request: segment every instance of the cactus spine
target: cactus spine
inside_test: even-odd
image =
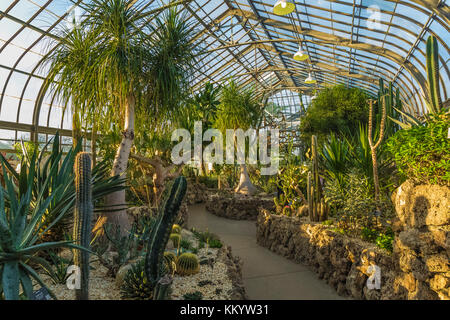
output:
[[[85,152],[79,152],[76,157],[74,166],[76,198],[74,214],[74,218],[73,239],[76,244],[89,249],[91,238],[91,223],[93,207],[92,202],[91,169],[91,160],[89,154]],[[81,272],[81,288],[76,290],[76,298],[79,300],[89,300],[89,251],[74,250],[74,264],[80,268]]]
[[[431,35],[427,38],[426,55],[426,65],[428,80],[428,87],[430,98],[430,105],[432,113],[436,113],[440,111],[442,103],[441,101],[439,79],[439,62],[438,45],[437,41],[435,37]]]
[[[170,286],[170,281],[163,281],[160,283],[162,276],[161,271],[164,260],[164,250],[167,244],[175,220],[182,201],[186,192],[187,183],[185,177],[181,176],[174,181],[167,198],[163,203],[161,212],[155,225],[150,235],[148,249],[145,259],[145,271],[147,278],[155,289],[154,298],[161,297],[161,292],[168,292],[159,286],[169,284]]]

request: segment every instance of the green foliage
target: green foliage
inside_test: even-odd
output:
[[[215,127],[225,133],[226,129],[237,129],[239,128],[245,130],[251,127],[256,128],[261,121],[262,117],[262,110],[258,102],[254,97],[253,90],[246,88],[240,88],[236,82],[231,81],[222,88],[221,94],[220,104],[216,114],[216,118]]]
[[[380,233],[377,237],[376,239],[376,243],[379,248],[384,249],[389,252],[392,252],[393,250],[394,232],[393,234],[392,230],[389,230],[384,233]]]
[[[361,89],[355,88],[347,88],[343,85],[339,85],[331,88],[325,88],[320,91],[317,97],[308,108],[305,115],[301,118],[300,127],[301,137],[305,144],[309,146],[312,135],[317,135],[320,146],[325,140],[327,135],[331,133],[339,133],[344,130],[348,130],[352,133],[357,132],[359,123],[366,123],[368,118],[368,106],[366,102],[367,96]]]
[[[43,269],[44,271],[50,278],[54,284],[66,284],[67,279],[69,275],[67,273],[67,268],[71,265],[73,265],[73,259],[69,260],[65,259],[53,251],[49,251],[48,254],[51,269]]]
[[[203,294],[199,291],[195,291],[195,292],[184,294],[183,297],[186,300],[202,300],[203,298]]]
[[[75,204],[74,217],[73,238],[76,244],[90,250],[91,234],[91,224],[93,207],[92,200],[91,169],[91,160],[89,154],[85,152],[79,152],[76,157],[74,166],[76,199]],[[74,264],[80,268],[81,272],[81,288],[76,290],[76,296],[78,300],[89,300],[89,271],[90,267],[89,258],[89,252],[86,251],[74,250]]]
[[[177,258],[176,263],[177,267],[176,270],[177,274],[184,276],[192,275],[198,273],[199,271],[199,262],[197,257],[195,254],[186,252],[182,254]]]
[[[357,236],[361,230],[361,226],[366,227],[372,227],[378,219],[386,221],[393,215],[394,211],[392,203],[389,198],[389,194],[383,193],[379,203],[375,202],[373,191],[373,186],[366,177],[357,171],[351,171],[346,177],[343,185],[338,184],[337,180],[327,180],[324,187],[324,196],[328,204],[334,209],[334,213],[340,225],[350,233]],[[377,217],[375,214],[378,205],[381,211],[381,216]]]
[[[51,270],[49,263],[44,259],[38,256],[39,253],[64,247],[73,248],[84,250],[84,248],[75,245],[68,241],[62,242],[37,243],[42,239],[43,234],[47,232],[67,213],[68,207],[62,208],[52,222],[48,221],[45,213],[56,194],[60,193],[65,186],[60,185],[53,189],[51,194],[46,196],[42,191],[33,198],[33,191],[36,186],[34,182],[39,177],[35,165],[28,167],[22,161],[20,174],[14,175],[7,173],[5,167],[10,165],[1,157],[3,172],[4,186],[0,186],[0,277],[1,281],[0,290],[6,300],[18,300],[21,286],[26,298],[32,299],[33,295],[32,278],[42,286],[46,287],[33,266],[40,265],[45,269]],[[41,184],[42,190],[48,190],[50,181],[47,179]],[[32,164],[37,162],[37,153],[35,152],[30,157]],[[18,186],[14,185],[14,178],[17,178]],[[56,299],[55,295],[49,290],[52,297]],[[55,171],[56,166],[52,166]]]
[[[276,206],[282,211],[284,207],[289,206],[294,212],[302,205],[306,204],[304,195],[302,191],[306,186],[307,175],[308,169],[306,165],[288,164],[282,167],[281,171],[278,175],[278,187],[281,192],[279,199],[275,200]]]
[[[199,183],[201,183],[207,187],[207,188],[216,189],[217,189],[218,183],[218,177],[216,176],[199,176],[198,179]]]
[[[376,243],[377,247],[378,247],[385,250],[389,252],[393,252],[393,246],[394,234],[392,230],[388,228],[386,231],[382,232],[379,229],[375,228],[363,227],[361,230],[361,236],[363,240],[371,242]]]
[[[153,295],[153,289],[154,289],[146,277],[145,272],[145,261],[141,258],[137,263],[133,264],[126,274],[122,285],[120,289],[121,297],[125,299],[142,300],[148,300],[152,299]]]
[[[418,183],[426,183],[446,185],[450,185],[450,141],[447,137],[450,124],[450,115],[447,113],[440,113],[435,115],[429,115],[430,119],[422,126],[417,126],[407,130],[400,130],[387,141],[387,148],[394,159],[402,179],[411,179]]]
[[[195,237],[202,243],[210,243],[215,240],[220,240],[218,236],[215,234],[208,231],[201,232],[194,229],[191,230]]]
[[[36,199],[41,196],[45,199],[52,198],[44,213],[46,224],[43,225],[44,228],[55,221],[57,217],[60,217],[54,227],[45,234],[44,239],[52,241],[62,239],[66,225],[75,206],[76,195],[75,188],[75,177],[73,169],[75,161],[75,156],[79,151],[79,147],[75,148],[70,148],[64,156],[59,143],[59,134],[57,133],[39,152],[35,158],[23,148],[21,167],[21,172],[34,171],[36,176],[32,184],[32,202],[36,204]],[[103,208],[100,203],[106,195],[124,189],[124,179],[118,176],[111,177],[106,162],[103,161],[98,163],[92,170],[91,178],[92,190],[92,200],[96,206],[95,211],[102,212]],[[0,153],[0,157],[3,161],[8,172],[14,177],[15,181],[19,181],[21,174],[16,171]],[[22,194],[26,187],[22,182]],[[51,143],[51,151],[48,150]],[[63,217],[60,213],[64,213]]]
[[[210,248],[222,248],[223,244],[222,243],[219,239],[211,239],[210,241],[209,239],[207,243]]]

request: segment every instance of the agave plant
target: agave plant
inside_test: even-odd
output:
[[[43,214],[47,223],[52,222],[63,213],[72,213],[75,202],[75,191],[73,167],[75,156],[79,151],[82,144],[80,143],[74,148],[70,148],[66,155],[64,156],[59,144],[59,134],[57,133],[54,138],[47,143],[38,154],[34,154],[30,155],[26,148],[22,147],[23,152],[20,172],[12,167],[0,153],[0,156],[7,170],[18,183],[16,186],[13,182],[14,188],[18,188],[19,196],[24,195],[29,186],[21,182],[21,172],[32,171],[36,173],[31,183],[32,193],[31,195],[33,203],[42,194],[43,199],[51,199]],[[110,176],[107,161],[101,161],[92,169],[93,202],[97,202],[105,196],[113,192],[124,189],[124,179],[117,176]],[[52,230],[62,237],[62,227],[60,230]],[[103,208],[97,204],[96,211],[102,211]],[[52,141],[51,151],[49,153],[48,148]]]
[[[35,183],[38,178],[36,166],[23,166],[18,177],[18,186],[14,184],[15,176],[7,173],[5,167],[6,161],[1,158],[5,187],[0,185],[0,296],[8,300],[18,300],[22,294],[26,299],[33,299],[33,279],[43,287],[47,288],[51,296],[56,299],[55,295],[46,286],[33,266],[37,265],[49,270],[51,269],[48,262],[37,254],[41,252],[65,247],[85,250],[82,247],[75,245],[69,241],[39,243],[43,235],[51,229],[69,210],[69,206],[64,206],[50,222],[45,214],[57,195],[61,193],[65,186],[60,184],[48,196],[44,190],[48,190],[50,182],[50,175],[41,183],[39,192],[34,197]],[[31,161],[36,161],[37,151],[31,157]],[[56,171],[56,165],[52,169]]]

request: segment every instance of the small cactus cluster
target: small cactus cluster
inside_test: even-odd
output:
[[[73,237],[75,244],[79,245],[87,249],[90,249],[91,233],[91,222],[93,209],[92,198],[91,171],[91,160],[89,154],[85,152],[81,152],[77,154],[74,165],[75,183],[76,196],[74,214],[74,218]],[[77,300],[89,300],[89,270],[90,266],[89,261],[89,251],[74,249],[73,252],[75,265],[81,269],[81,284],[80,289],[76,289],[75,293]]]
[[[197,257],[195,254],[186,252],[182,254],[177,258],[176,262],[177,272],[179,275],[186,276],[195,274],[199,272],[199,262]]]
[[[307,190],[308,208],[311,221],[324,221],[327,219],[329,211],[329,207],[326,203],[322,194],[322,190],[319,173],[318,156],[318,151],[317,138],[314,134],[312,137],[311,151],[312,169],[308,174],[307,185]]]

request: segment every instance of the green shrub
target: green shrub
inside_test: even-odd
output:
[[[448,130],[450,126],[450,114],[439,113],[441,114],[430,115],[430,120],[423,126],[416,126],[406,130],[400,130],[387,141],[387,148],[393,157],[402,179],[411,179],[418,183],[426,183],[446,185],[450,185],[450,139],[448,139]]]
[[[210,248],[222,248],[223,245],[219,239],[212,239],[210,240],[209,240],[208,244]]]
[[[392,231],[393,230],[388,230],[388,231],[384,233],[380,233],[376,239],[376,243],[379,248],[384,249],[390,252],[394,251],[393,250],[393,246],[394,234]]]
[[[301,119],[300,125],[301,139],[309,146],[312,135],[316,135],[320,145],[324,141],[326,136],[332,132],[337,133],[348,130],[353,133],[358,130],[359,123],[366,123],[368,119],[368,112],[367,95],[360,88],[347,88],[343,85],[339,85],[331,88],[325,88],[321,90],[317,97],[308,108],[306,114]]]

